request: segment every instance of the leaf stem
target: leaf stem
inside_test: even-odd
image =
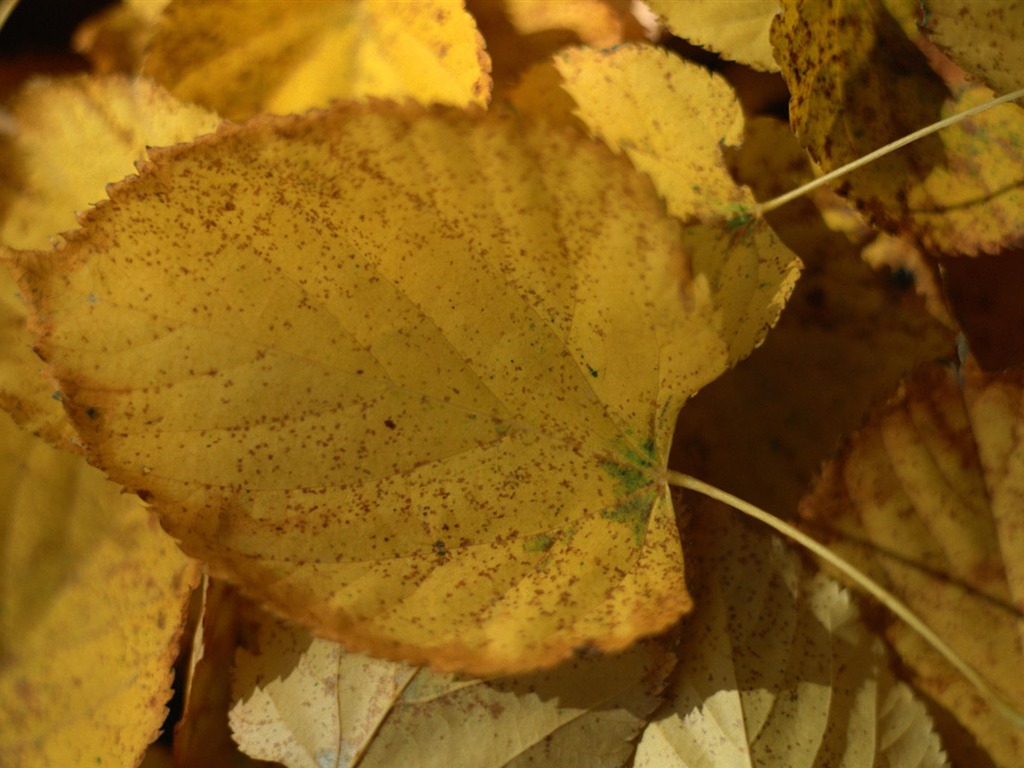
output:
[[[782,195],[757,205],[756,210],[758,215],[763,215],[805,194],[904,146],[974,115],[992,108],[1024,97],[1024,89],[1020,89],[939,121],[877,149],[862,157]]]
[[[727,492],[693,477],[673,470],[667,470],[667,480],[669,484],[697,492],[727,505],[763,523],[802,546],[834,567],[865,591],[874,597],[913,629],[967,679],[992,706],[1016,728],[1024,730],[1024,715],[997,691],[949,645],[931,629],[897,597],[854,566],[794,526],[759,508]]]

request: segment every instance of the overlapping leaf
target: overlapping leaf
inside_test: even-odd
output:
[[[76,227],[76,213],[105,197],[105,185],[133,173],[136,162],[144,159],[147,145],[171,145],[214,130],[221,120],[216,115],[190,105],[182,105],[160,88],[145,80],[130,81],[120,77],[98,78],[76,77],[52,80],[39,78],[24,87],[10,105],[11,131],[0,148],[0,241],[19,248],[44,248],[63,231]],[[43,384],[40,372],[41,362],[32,351],[33,339],[25,327],[26,312],[6,263],[0,272],[0,404],[26,428],[57,444],[71,445],[75,440],[55,393],[55,386]]]
[[[992,98],[992,92],[981,86],[948,88],[903,29],[913,26],[913,5],[906,0],[860,2],[787,0],[773,26],[772,38],[778,60],[791,92],[790,117],[794,131],[813,159],[825,170],[832,170],[942,118],[980,104]],[[994,252],[1024,238],[1024,109],[1012,104],[989,110],[887,156],[846,177],[841,187],[877,224],[915,236],[931,252],[974,255],[980,252]]]
[[[697,563],[703,584],[697,609],[685,620],[679,665],[668,690],[672,703],[644,730],[634,764],[637,768],[682,768],[692,766],[756,767],[827,766],[834,768],[880,765],[908,768],[948,765],[924,708],[889,672],[882,643],[863,627],[848,594],[828,578],[811,574],[778,539],[736,517],[735,511],[700,502],[687,550]]]
[[[277,760],[290,768],[312,768],[324,764],[365,768],[415,764],[424,768],[467,768],[541,765],[562,768],[596,768],[622,765],[633,749],[632,741],[660,700],[657,696],[675,659],[663,644],[647,641],[618,656],[574,660],[552,671],[487,681],[462,678],[346,653],[338,644],[310,638],[306,632],[262,617],[237,655],[234,673],[237,702],[231,714],[233,732],[244,750],[255,757]]]
[[[1024,707],[1024,686],[1021,681],[1024,592],[1022,518],[1024,491],[1024,418],[1024,389],[1019,371],[987,376],[969,364],[959,371],[937,366],[924,368],[907,381],[891,401],[875,410],[867,425],[853,436],[801,506],[801,514],[814,524],[814,532],[830,531],[841,537],[833,547],[888,586],[1017,707]],[[956,716],[999,766],[1015,766],[1024,747],[1021,732],[992,710],[986,701],[911,630],[896,624],[887,633],[920,687]],[[966,756],[963,764],[970,764],[979,758]]]
[[[152,499],[183,546],[281,612],[357,649],[473,671],[518,670],[554,663],[582,644],[616,650],[671,623],[688,608],[675,515],[661,474],[680,404],[759,341],[765,312],[738,311],[753,288],[742,279],[715,281],[691,272],[678,222],[664,216],[647,182],[599,146],[557,131],[502,121],[376,108],[342,107],[303,119],[265,120],[160,156],[137,180],[117,188],[63,252],[24,257],[25,284],[47,333],[41,345],[62,383],[66,402],[96,461],[122,483]],[[750,248],[745,232],[701,234],[695,226],[684,241],[705,250]]]
[[[419,0],[397,3],[375,0],[330,3],[314,2],[223,0],[211,3],[172,2],[164,12],[157,34],[151,42],[143,71],[182,99],[199,103],[235,121],[263,112],[286,114],[326,106],[331,100],[375,97],[457,105],[486,105],[490,95],[490,63],[475,25],[460,0]]]
[[[182,615],[198,572],[136,498],[124,494],[76,456],[60,452],[15,426],[6,415],[0,415],[0,528],[2,612],[0,616],[0,751],[4,764],[22,768],[135,764],[164,721]]]
[[[958,64],[966,70],[981,77],[985,83],[1001,94],[1024,87],[1024,49],[1019,43],[1024,37],[1024,3],[1001,0],[930,0],[922,8],[920,21],[925,32]]]
[[[652,0],[650,7],[661,16],[666,26],[676,35],[715,52],[727,59],[739,62],[760,70],[778,72],[779,67],[774,58],[770,37],[772,20],[779,10],[779,2],[775,0],[732,0],[726,3],[715,0]]]

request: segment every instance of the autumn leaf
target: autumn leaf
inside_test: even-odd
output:
[[[959,370],[937,365],[919,369],[889,402],[876,408],[866,426],[851,437],[799,509],[818,536],[827,531],[837,538],[831,546],[892,590],[1017,707],[1024,706],[1024,689],[1021,684],[1024,584],[1020,570],[1024,552],[1020,521],[1024,470],[1021,463],[1022,400],[1024,389],[1019,371],[987,375],[969,363]],[[896,623],[888,628],[887,636],[913,673],[915,684],[955,716],[999,766],[1015,766],[1024,747],[1021,732],[996,713],[982,695],[910,629]],[[969,765],[979,757],[961,758]]]
[[[160,17],[170,0],[121,0],[121,2],[109,5],[98,13],[88,18],[76,28],[72,41],[74,49],[89,60],[95,73],[108,74],[116,73],[133,74],[141,71],[146,51],[157,31]]]
[[[805,261],[801,278],[777,325],[752,355],[701,391],[687,406],[679,427],[680,454],[701,455],[700,477],[778,515],[790,518],[820,467],[844,436],[860,425],[869,406],[895,389],[901,377],[916,365],[955,353],[955,333],[929,314],[924,303],[897,273],[872,270],[861,257],[877,232],[863,238],[864,221],[840,219],[851,210],[828,192],[789,204],[765,217],[779,237]],[[769,199],[813,178],[805,155],[783,122],[770,118],[748,120],[745,139],[734,160],[737,177],[752,185],[761,199]]]
[[[932,123],[990,100],[994,94],[983,86],[947,85],[903,29],[913,26],[913,4],[905,0],[847,3],[842,0],[815,2],[785,1],[783,13],[774,22],[772,36],[778,61],[791,92],[790,121],[795,133],[816,163],[828,171],[855,160],[884,145]],[[840,187],[878,226],[915,237],[931,253],[953,255],[993,253],[1024,238],[1024,158],[1021,154],[1024,109],[1009,103],[979,114],[878,160],[846,177]]]
[[[889,765],[907,768],[948,765],[925,709],[889,672],[882,643],[864,628],[848,593],[821,574],[812,575],[778,539],[736,518],[734,511],[698,502],[687,550],[696,562],[703,584],[697,609],[684,621],[678,666],[669,689],[670,703],[643,732],[634,764],[635,768],[683,768],[687,766],[757,767]]]
[[[664,643],[643,642],[623,654],[600,658],[575,659],[551,671],[494,680],[463,678],[344,652],[339,644],[311,638],[306,631],[257,615],[246,646],[238,650],[234,673],[237,702],[231,714],[232,729],[242,748],[252,756],[279,761],[290,768],[311,768],[324,764],[361,767],[408,765],[445,768],[538,765],[587,768],[621,765],[634,748],[631,743],[659,701],[658,694],[675,659]]]
[[[230,0],[200,4],[178,0],[168,4],[142,70],[181,99],[196,102],[236,121],[264,112],[286,114],[326,106],[333,100],[375,97],[457,105],[486,105],[491,94],[490,62],[472,18],[465,11],[461,0],[423,0],[395,3],[378,0],[326,3],[295,3],[288,0],[262,0],[258,3]]]
[[[1019,88],[1024,80],[1024,52],[1018,42],[1024,37],[1024,7],[1019,3],[1008,3],[1001,0],[929,0],[922,13],[921,26],[934,42],[964,69],[979,76],[989,86],[999,93],[1011,92]]]
[[[183,612],[199,569],[184,556],[136,498],[124,494],[76,456],[54,449],[15,426],[5,414],[0,417],[0,493],[3,499],[0,530],[2,611],[0,615],[0,750],[5,764],[22,768],[136,763],[163,723],[171,684],[170,666],[176,654]]]
[[[60,380],[66,405],[98,465],[157,505],[168,528],[185,547],[280,612],[356,649],[477,672],[522,670],[555,663],[583,645],[614,651],[667,626],[688,608],[676,522],[663,473],[676,414],[685,399],[748,351],[764,331],[764,309],[745,318],[741,306],[751,287],[689,274],[678,222],[664,216],[647,182],[596,144],[559,132],[514,122],[380,108],[341,107],[303,119],[263,120],[158,156],[138,179],[111,190],[113,202],[96,210],[82,234],[60,252],[23,256],[25,283],[47,335],[39,345]],[[742,227],[728,236],[712,227],[703,249],[752,247]]]
[[[772,22],[780,7],[778,0],[731,0],[725,3],[718,0],[652,0],[649,4],[672,33],[693,43],[718,53],[724,58],[745,64],[757,70],[777,72],[779,67],[775,60],[769,35]]]

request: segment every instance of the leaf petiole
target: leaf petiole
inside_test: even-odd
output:
[[[1011,704],[950,646],[931,629],[898,598],[854,566],[797,528],[760,508],[710,484],[680,472],[667,469],[667,482],[671,485],[696,492],[725,504],[742,513],[767,525],[830,564],[879,601],[914,630],[968,680],[991,705],[1016,728],[1024,730],[1024,714]]]
[[[758,215],[763,215],[816,189],[904,146],[974,115],[992,108],[1024,97],[1024,89],[1019,89],[962,112],[941,120],[881,147],[857,159],[782,195],[762,203],[757,203],[756,210]]]

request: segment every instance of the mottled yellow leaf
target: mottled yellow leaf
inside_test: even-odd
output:
[[[891,589],[1019,708],[1024,706],[1022,635],[1024,631],[1024,378],[1019,371],[986,376],[971,363],[957,371],[940,365],[922,368],[901,387],[895,398],[875,410],[866,425],[849,439],[800,508],[818,536],[827,531],[839,537],[832,547]],[[1023,734],[990,708],[986,701],[913,631],[897,623],[887,633],[920,688],[951,712],[1000,766],[1017,766],[1024,747]]]
[[[778,0],[652,0],[649,4],[672,33],[693,43],[718,53],[724,58],[742,63],[762,71],[779,72],[779,67],[775,60],[769,35],[772,21],[781,8]]]
[[[346,653],[339,644],[312,638],[304,631],[263,617],[237,654],[234,671],[236,703],[231,713],[232,730],[245,752],[256,757],[279,761],[289,768],[317,768],[322,765],[379,768],[414,765],[418,768],[508,768],[540,765],[552,768],[596,768],[620,766],[633,749],[632,741],[660,700],[657,696],[675,659],[662,643],[644,642],[619,656],[573,660],[551,671],[486,681],[464,678]]]
[[[124,494],[78,457],[57,450],[16,427],[6,415],[0,414],[0,604],[0,762],[21,768],[64,766],[134,765],[162,726],[170,693],[171,671],[188,595],[197,577],[197,565],[186,559],[136,498]]]
[[[774,20],[772,35],[778,61],[791,92],[790,120],[796,134],[815,162],[828,171],[857,159],[882,146],[941,119],[988,101],[994,94],[983,86],[946,85],[903,29],[914,22],[912,0],[853,2],[846,0],[784,1],[784,12]],[[843,178],[838,190],[850,196],[876,225],[914,237],[930,252],[954,255],[997,251],[1024,238],[1024,107],[1010,103],[984,112],[892,153]]]
[[[697,609],[684,621],[678,666],[666,692],[672,701],[643,732],[634,764],[635,768],[688,768],[692,766],[727,766],[731,768],[791,768],[795,766],[925,768],[949,765],[923,705],[890,674],[882,643],[862,625],[849,594],[821,574],[811,575],[796,555],[770,534],[737,518],[734,510],[698,503],[687,551],[698,564],[703,584]]]
[[[1001,94],[1024,87],[1024,46],[1020,45],[1024,37],[1024,3],[1017,0],[928,0],[921,5],[920,22],[923,29],[955,62],[966,70],[981,77],[985,83]]]
[[[105,186],[135,172],[135,163],[145,160],[147,147],[178,144],[214,130],[221,120],[215,115],[192,105],[181,104],[162,88],[144,79],[76,76],[58,79],[35,78],[20,91],[11,104],[9,129],[0,145],[0,242],[18,248],[46,248],[55,236],[78,225],[75,214],[106,197]]]
[[[260,112],[299,113],[337,99],[363,99],[370,97],[456,105],[487,105],[491,91],[490,64],[481,36],[461,0],[351,0],[347,2],[294,2],[290,0],[222,0],[200,3],[175,0],[166,9],[142,70],[181,98],[207,106],[229,119],[242,120]]]
[[[770,311],[751,302],[757,275],[710,271],[716,253],[749,251],[755,243],[746,228],[682,227],[664,213],[648,182],[600,145],[561,131],[494,117],[340,105],[333,111],[230,128],[189,148],[164,151],[138,179],[112,189],[113,202],[96,210],[82,234],[59,253],[24,254],[25,285],[48,332],[41,344],[94,460],[120,482],[152,499],[183,546],[278,611],[358,650],[477,672],[523,670],[550,664],[589,644],[611,651],[666,627],[688,609],[676,519],[664,475],[676,415],[685,399],[760,342]]]

